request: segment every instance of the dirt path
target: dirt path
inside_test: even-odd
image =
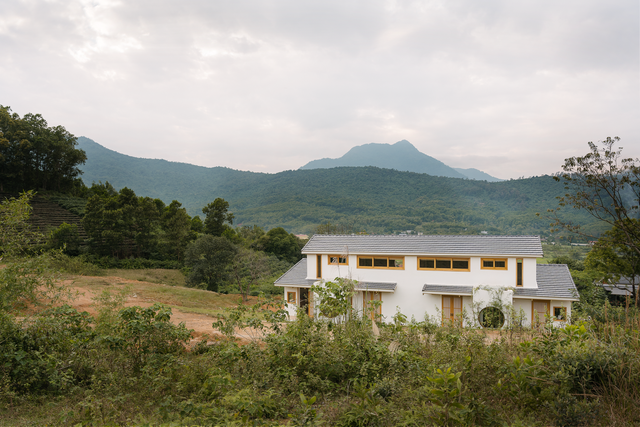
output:
[[[80,311],[86,311],[94,317],[97,313],[97,307],[94,300],[102,291],[103,287],[96,287],[96,283],[103,286],[107,285],[114,293],[128,285],[134,289],[123,304],[127,307],[137,306],[147,308],[158,302],[167,304],[167,301],[154,300],[140,296],[135,292],[135,287],[141,285],[159,287],[168,286],[111,276],[105,277],[92,277],[82,276],[82,282],[88,282],[88,285],[78,285],[78,280],[70,279],[62,282],[77,296],[68,304]],[[192,339],[193,344],[207,337],[207,341],[211,343],[222,338],[222,334],[213,329],[212,324],[215,319],[209,315],[183,311],[173,306],[172,308],[171,322],[177,325],[183,322],[187,329],[193,330]],[[238,330],[236,336],[242,344],[248,342],[252,339],[246,332]]]

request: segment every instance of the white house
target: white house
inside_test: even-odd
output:
[[[318,316],[318,310],[309,287],[340,277],[354,280],[356,292],[351,302],[355,310],[363,310],[372,301],[382,301],[373,305],[384,321],[390,321],[397,311],[421,321],[426,317],[446,321],[461,321],[468,325],[500,326],[504,320],[528,326],[543,321],[548,315],[556,322],[563,322],[571,316],[571,303],[579,298],[567,265],[536,264],[536,258],[541,258],[543,254],[539,236],[443,235],[314,235],[302,250],[305,257],[276,281],[274,285],[283,287],[287,310],[295,318],[297,307],[304,307],[310,316]]]

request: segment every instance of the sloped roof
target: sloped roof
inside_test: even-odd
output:
[[[579,300],[579,296],[567,265],[561,264],[538,264],[536,270],[536,277],[538,288],[516,288],[514,294],[514,298],[559,299],[577,301]]]
[[[558,264],[538,264],[536,270],[536,276],[538,288],[515,288],[513,298],[555,299],[578,301],[578,293],[567,266]],[[473,295],[473,286],[424,284],[422,290],[422,294],[465,295]]]
[[[275,286],[285,286],[308,287],[310,288],[316,280],[307,279],[307,258],[303,258],[274,282]]]
[[[412,235],[408,236],[390,235],[314,235],[302,250],[303,254],[386,254],[458,255],[490,255],[542,257],[543,253],[539,236],[502,236],[480,235]]]
[[[397,284],[396,283],[374,282],[357,282],[355,289],[357,291],[369,291],[390,292],[394,292],[396,288]]]
[[[425,284],[422,289],[422,293],[432,294],[453,295],[464,295],[469,296],[473,295],[473,286],[447,285]]]
[[[305,287],[309,288],[319,279],[307,279],[307,258],[303,258],[279,278],[274,282],[275,286],[283,286]],[[397,284],[395,283],[381,282],[357,282],[355,289],[359,291],[366,290],[372,291],[389,292],[395,291]]]

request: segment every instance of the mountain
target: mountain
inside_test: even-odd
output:
[[[441,176],[457,178],[467,177],[436,159],[420,152],[409,141],[403,140],[393,144],[370,143],[354,147],[341,157],[336,159],[326,158],[312,161],[301,167],[302,170],[339,167],[344,166],[373,166],[381,168],[420,173],[424,173],[434,176]]]
[[[79,147],[87,152],[87,163],[82,166],[84,182],[89,186],[93,182],[108,181],[117,189],[127,186],[138,195],[161,199],[167,204],[174,200],[181,202],[190,215],[202,215],[202,207],[219,197],[228,201],[235,216],[235,225],[258,225],[267,229],[281,226],[291,232],[310,234],[317,225],[328,222],[351,226],[354,231],[364,230],[370,233],[386,233],[409,229],[427,234],[451,234],[487,232],[494,234],[548,234],[549,220],[534,214],[557,206],[556,196],[564,194],[563,184],[548,176],[498,182],[491,182],[452,178],[373,167],[355,167],[286,171],[274,174],[244,172],[222,167],[209,168],[161,160],[136,158],[112,151],[82,136],[78,141]],[[570,210],[560,212],[583,225],[586,231],[598,232],[596,223],[587,213]]]
[[[350,166],[354,167],[363,166],[372,166],[403,171],[428,174],[434,176],[474,179],[492,181],[501,181],[477,169],[460,169],[452,168],[440,161],[419,151],[409,141],[403,140],[393,144],[370,143],[354,147],[340,158],[325,158],[311,161],[299,169],[304,170]]]
[[[485,180],[489,182],[499,182],[504,180],[496,178],[484,172],[474,168],[469,168],[465,169],[461,168],[454,168],[455,170],[464,175],[469,179],[478,180]]]

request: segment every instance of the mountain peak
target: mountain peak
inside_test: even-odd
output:
[[[330,168],[344,166],[372,166],[403,171],[430,174],[428,175],[462,178],[466,178],[466,176],[436,159],[421,152],[407,140],[402,140],[393,144],[379,143],[371,143],[353,147],[342,157],[335,159],[327,158],[311,161],[299,169],[309,169]]]

